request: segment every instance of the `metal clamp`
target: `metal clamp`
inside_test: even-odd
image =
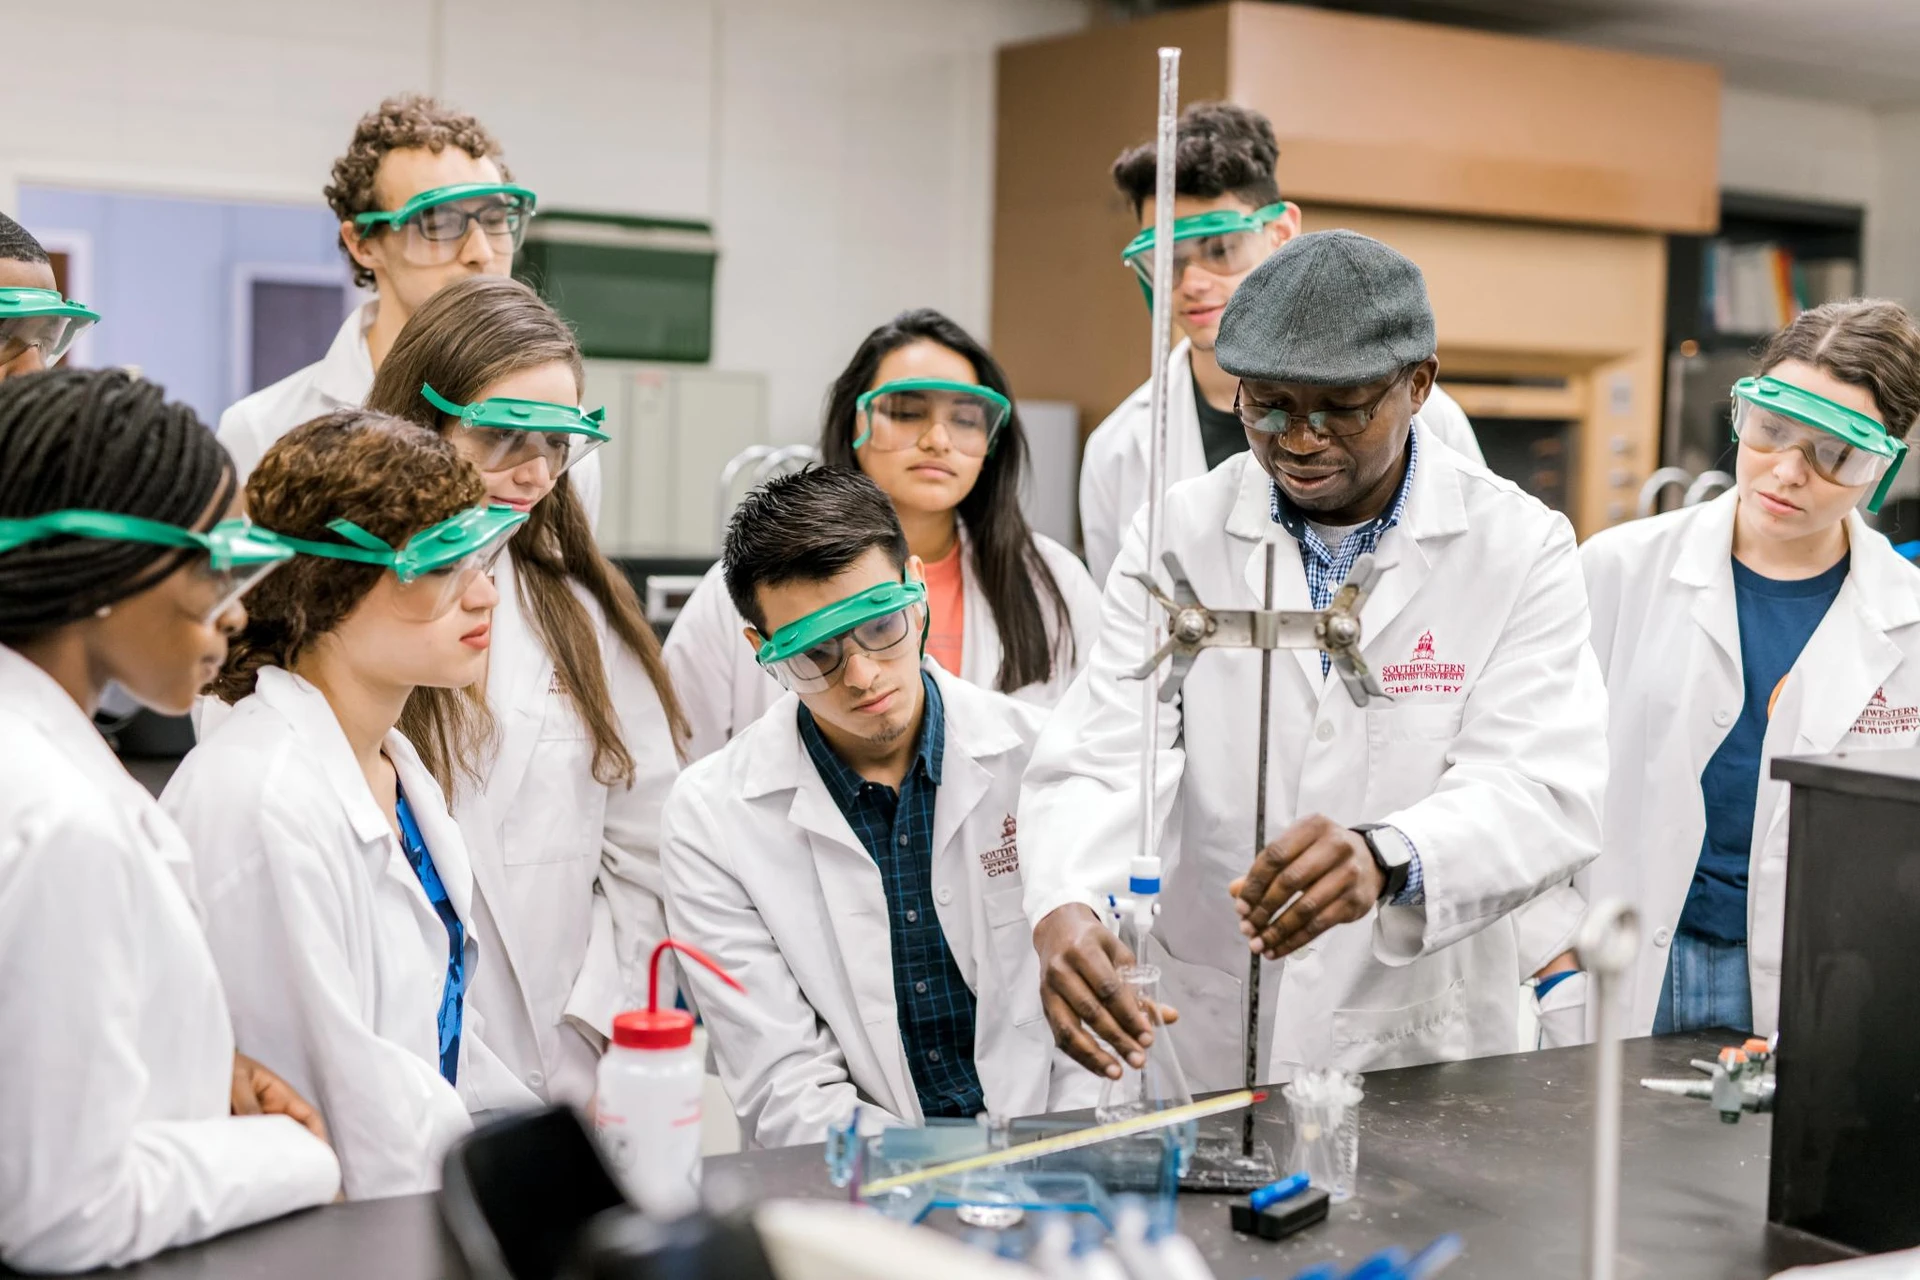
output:
[[[1361,555],[1325,610],[1213,610],[1200,602],[1174,551],[1162,556],[1174,592],[1170,598],[1151,575],[1140,571],[1128,572],[1169,615],[1167,641],[1127,677],[1146,680],[1171,656],[1171,668],[1158,693],[1160,702],[1170,702],[1177,695],[1197,655],[1206,648],[1317,649],[1328,655],[1356,705],[1365,707],[1371,698],[1387,696],[1362,655],[1360,611],[1380,573],[1371,555]]]

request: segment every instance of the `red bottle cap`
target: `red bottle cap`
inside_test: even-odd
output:
[[[658,1007],[660,961],[668,950],[680,951],[714,972],[729,985],[745,993],[738,981],[697,948],[673,939],[665,939],[656,946],[650,959],[649,1008],[617,1014],[613,1022],[613,1043],[619,1047],[653,1050],[677,1049],[691,1045],[695,1018],[689,1011],[678,1009],[662,1009]]]
[[[683,1049],[691,1044],[695,1020],[691,1013],[678,1009],[630,1011],[616,1016],[613,1023],[613,1041],[618,1047],[649,1050]]]

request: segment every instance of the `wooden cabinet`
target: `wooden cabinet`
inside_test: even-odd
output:
[[[1009,48],[1000,53],[992,343],[1022,396],[1073,401],[1089,430],[1148,375],[1149,330],[1138,287],[1118,256],[1139,225],[1108,177],[1116,154],[1153,134],[1157,46],[1182,47],[1182,103],[1229,98],[1267,113],[1280,140],[1279,189],[1303,208],[1306,230],[1350,227],[1395,245],[1426,272],[1438,324],[1443,383],[1460,396],[1483,435],[1523,421],[1531,439],[1551,436],[1538,423],[1567,423],[1558,483],[1582,535],[1631,515],[1637,485],[1657,466],[1667,233],[1711,230],[1718,214],[1719,71],[1703,64],[1275,4],[1227,3]]]

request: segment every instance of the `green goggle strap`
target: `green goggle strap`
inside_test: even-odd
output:
[[[120,513],[85,510],[62,510],[26,519],[0,520],[0,554],[41,539],[63,535],[104,541],[127,541],[206,551],[215,571],[255,567],[289,560],[295,552],[283,539],[242,519],[223,520],[204,533]]]
[[[1173,225],[1174,242],[1202,237],[1244,231],[1256,231],[1283,216],[1291,206],[1284,200],[1263,207],[1249,214],[1236,210],[1220,209],[1176,219]],[[1129,266],[1133,259],[1152,250],[1156,242],[1155,228],[1149,226],[1135,236],[1123,250],[1122,261]]]
[[[1892,460],[1868,504],[1868,512],[1877,514],[1907,453],[1907,442],[1892,437],[1879,422],[1848,407],[1794,385],[1771,377],[1743,378],[1733,386],[1733,397],[1760,408],[1777,412],[1841,439],[1853,447]]]
[[[100,315],[76,302],[68,300],[55,290],[10,287],[0,289],[0,321],[11,319],[52,316],[80,319],[90,324],[99,322]]]
[[[588,413],[576,407],[541,401],[496,397],[466,405],[457,404],[439,394],[428,384],[422,384],[421,396],[443,413],[459,419],[466,426],[506,430],[557,432],[584,435],[602,442],[609,441],[610,435],[604,428],[604,406]]]
[[[488,546],[529,519],[529,513],[502,506],[480,506],[468,510],[417,533],[399,550],[351,521],[337,518],[326,526],[348,544],[318,542],[279,534],[279,540],[303,554],[389,568],[405,584]]]
[[[537,198],[531,189],[511,184],[469,183],[436,188],[421,192],[404,203],[400,209],[392,211],[370,211],[356,215],[353,220],[363,236],[379,225],[399,226],[425,209],[454,201],[491,195],[507,195],[523,199],[529,212],[536,208]]]
[[[939,391],[976,396],[994,405],[1000,411],[1000,419],[989,431],[990,440],[998,435],[998,430],[1011,417],[1012,405],[1005,396],[986,386],[938,378],[895,379],[860,395],[856,402],[857,413],[863,418],[867,416],[872,402],[884,394],[912,391]],[[872,433],[870,423],[853,442],[851,447],[858,450],[870,439]]]
[[[907,581],[879,585],[824,607],[777,630],[760,648],[755,660],[761,667],[769,666],[793,657],[837,636],[843,635],[864,623],[926,600],[926,587],[922,582]]]

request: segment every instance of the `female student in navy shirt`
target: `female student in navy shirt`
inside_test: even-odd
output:
[[[1756,377],[1740,380],[1731,393],[1737,486],[1713,502],[1600,532],[1582,547],[1592,607],[1592,644],[1609,682],[1611,769],[1601,857],[1579,877],[1588,896],[1625,898],[1639,908],[1645,940],[1630,986],[1632,1035],[1723,1026],[1769,1034],[1778,1007],[1787,848],[1787,789],[1769,776],[1776,756],[1912,745],[1920,733],[1920,576],[1855,509],[1877,510],[1906,451],[1904,438],[1920,413],[1920,330],[1907,310],[1891,302],[1851,299],[1804,313],[1768,343]]]

